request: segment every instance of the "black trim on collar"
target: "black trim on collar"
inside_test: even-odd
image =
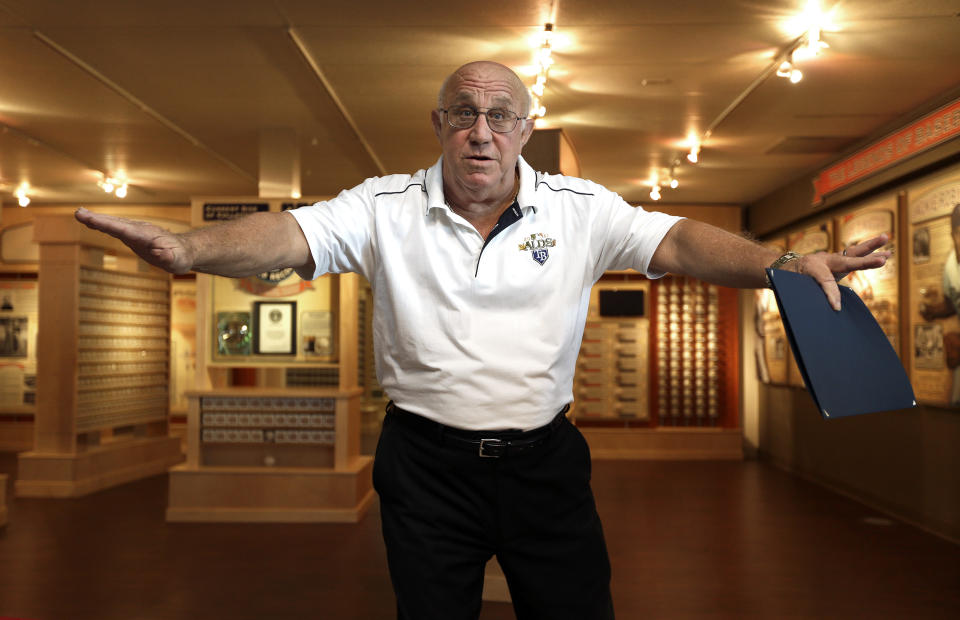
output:
[[[513,203],[502,213],[497,222],[485,240],[477,260],[475,274],[475,278],[478,274],[480,261],[484,250],[494,237],[507,228],[518,221],[523,218],[523,213],[516,199]]]
[[[568,188],[554,188],[544,181],[538,179],[535,184],[535,189],[538,189],[540,185],[544,185],[549,189],[555,192],[567,191],[578,195],[589,196],[593,196],[593,193],[589,193],[576,191]]]
[[[375,197],[379,197],[385,195],[393,195],[405,193],[409,189],[412,187],[420,187],[424,194],[426,191],[426,187],[425,183],[412,183],[402,190],[398,191],[386,191],[375,194],[374,198]]]

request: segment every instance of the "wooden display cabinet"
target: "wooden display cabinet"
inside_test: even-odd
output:
[[[360,454],[361,422],[360,403],[362,391],[358,384],[357,332],[358,275],[325,275],[310,284],[287,272],[238,281],[199,273],[197,277],[197,389],[188,392],[187,461],[171,469],[167,521],[246,522],[355,522],[362,518],[373,501],[372,458]],[[257,330],[257,316],[266,305],[275,306],[277,321],[293,320],[290,349],[284,351],[285,331],[264,349],[241,342],[224,351],[217,338],[239,330]],[[214,212],[210,204],[243,205],[243,200],[213,200],[194,203],[194,225],[203,225],[202,214]],[[307,320],[329,326],[331,342],[315,342],[302,327]],[[283,208],[279,201],[263,200],[273,212]],[[224,320],[241,323],[224,328]]]
[[[169,298],[170,276],[147,265],[116,240],[83,227],[71,216],[37,217],[34,236],[40,248],[36,417],[34,451],[20,454],[16,495],[32,497],[73,497],[162,472],[182,459],[178,439],[168,436]]]
[[[696,280],[669,276],[652,282],[637,273],[608,273],[593,287],[577,369],[573,419],[589,442],[594,458],[681,459],[742,459],[742,433],[739,423],[739,337],[738,300],[735,290],[708,286]]]

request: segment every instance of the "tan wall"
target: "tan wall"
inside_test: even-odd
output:
[[[831,487],[875,507],[960,542],[960,417],[960,413],[920,406],[918,410],[888,412],[824,421],[806,390],[787,387],[762,386],[760,392],[759,440],[762,454],[776,464]]]
[[[960,410],[947,410],[923,405],[913,410],[872,414],[824,421],[805,389],[758,384],[758,451],[762,458],[940,535],[960,542]],[[755,233],[801,225],[811,214],[808,191],[796,183],[749,207],[747,219]],[[818,219],[828,218],[843,212],[857,200],[879,195],[875,184],[871,187],[862,187],[859,195],[851,191],[851,199],[815,213]],[[898,185],[884,187],[882,191],[897,191],[928,178],[914,176],[911,161]],[[907,243],[901,243],[897,249],[904,261],[909,254]],[[950,165],[945,161],[933,174],[939,174]],[[752,316],[743,321],[744,330],[749,328]],[[908,231],[900,231],[900,241],[904,242]]]
[[[698,220],[737,234],[743,231],[742,214],[742,208],[738,206],[724,205],[690,205],[668,204],[644,204],[643,208],[649,211],[660,211],[672,215]]]

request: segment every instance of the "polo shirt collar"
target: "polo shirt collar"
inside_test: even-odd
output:
[[[444,198],[442,176],[442,164],[443,160],[442,155],[433,166],[426,171],[425,181],[427,200],[425,214],[434,209],[451,211]],[[517,159],[520,175],[520,184],[517,201],[524,213],[531,210],[536,212],[537,208],[534,200],[536,185],[536,173],[530,165],[521,156]]]

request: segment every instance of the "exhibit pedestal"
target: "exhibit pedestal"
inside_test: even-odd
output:
[[[373,501],[374,495],[371,482],[372,458],[360,456],[347,469],[258,468],[254,467],[207,467],[197,470],[181,465],[170,470],[170,489],[166,520],[173,522],[335,522],[357,523],[363,517]]]
[[[15,483],[16,495],[22,497],[50,497],[61,498],[76,497],[135,480],[163,473],[183,459],[178,437],[155,437],[135,438],[111,444],[99,446],[74,454],[30,452],[19,454],[18,477]]]
[[[170,488],[167,521],[236,522],[358,522],[373,503],[372,472],[373,458],[360,454],[360,389],[231,387],[188,392],[187,462],[170,470]]]
[[[46,216],[35,219],[34,234],[39,247],[37,358],[37,397],[32,451],[20,454],[15,490],[19,497],[74,497],[147,476],[159,474],[182,459],[178,439],[168,437],[168,408],[170,276],[142,262],[116,239],[88,229],[69,216]]]

